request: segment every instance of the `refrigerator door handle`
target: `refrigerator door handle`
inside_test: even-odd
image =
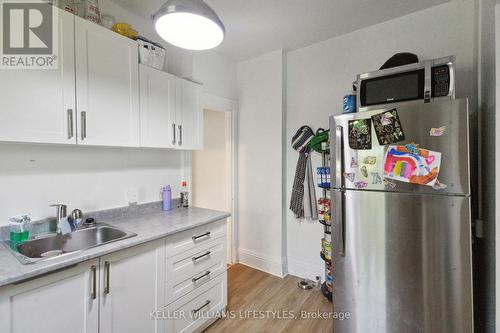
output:
[[[343,178],[342,174],[344,166],[343,155],[343,126],[336,126],[335,131],[335,144],[334,151],[335,157],[334,155],[335,169],[335,183],[333,187],[339,188],[343,188]]]
[[[345,234],[345,211],[344,196],[344,192],[337,190],[336,200],[336,209],[335,207],[336,215],[335,220],[337,225],[336,232],[337,236],[338,252],[341,257],[346,257]]]

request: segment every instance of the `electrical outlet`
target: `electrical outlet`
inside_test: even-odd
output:
[[[133,187],[135,188],[129,188],[126,190],[126,194],[127,200],[129,205],[137,205],[138,201],[138,188],[137,188]]]

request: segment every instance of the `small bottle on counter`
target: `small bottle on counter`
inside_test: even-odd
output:
[[[182,186],[182,190],[180,194],[180,206],[183,207],[189,207],[188,193],[187,188],[187,182],[185,181],[183,181],[181,185]]]
[[[172,208],[172,196],[171,189],[170,185],[166,185],[166,186],[162,188],[162,194],[161,192],[162,200],[162,207],[163,211],[170,211]]]

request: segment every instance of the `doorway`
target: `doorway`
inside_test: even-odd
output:
[[[228,264],[235,262],[234,243],[234,234],[233,183],[234,158],[233,121],[233,113],[208,109],[203,109],[203,133],[204,139],[203,150],[193,152],[192,161],[193,205],[198,207],[223,211],[231,213],[231,217],[227,218],[227,252]]]

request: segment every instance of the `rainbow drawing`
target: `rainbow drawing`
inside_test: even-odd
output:
[[[441,159],[441,153],[421,148],[414,144],[403,146],[389,146],[384,158],[384,177],[408,183],[431,186],[434,186],[440,169]]]

